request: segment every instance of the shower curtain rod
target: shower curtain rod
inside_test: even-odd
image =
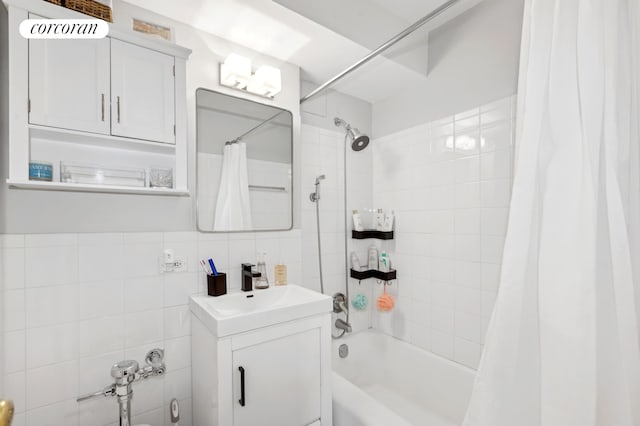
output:
[[[229,141],[225,142],[225,145],[231,145],[240,141],[246,136],[260,128],[287,110],[282,110],[277,113],[269,118],[265,120],[241,135]]]
[[[364,57],[308,94],[300,99],[300,105],[315,96],[361,66],[365,64],[415,31],[450,8],[461,0],[449,0],[441,5],[425,16],[372,51]]]

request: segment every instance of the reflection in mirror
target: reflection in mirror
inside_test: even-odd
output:
[[[204,89],[197,89],[196,94],[197,120],[197,221],[199,231],[211,232],[285,230],[292,228],[292,113],[286,110]]]

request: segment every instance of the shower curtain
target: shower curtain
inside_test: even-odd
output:
[[[640,286],[640,212],[639,93],[640,17],[638,0],[525,0],[519,86],[516,165],[509,222],[504,251],[500,289],[486,339],[484,350],[464,426],[640,426],[640,369],[637,303]]]
[[[252,229],[251,209],[250,205],[246,149],[246,143],[237,142],[231,144],[225,145],[224,149],[220,183],[215,211],[214,222],[214,231],[233,231],[248,230]]]

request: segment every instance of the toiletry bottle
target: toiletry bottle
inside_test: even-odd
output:
[[[356,253],[352,251],[350,256],[351,258],[351,269],[355,270],[356,271],[360,271],[361,269],[361,267],[359,259]]]
[[[384,215],[385,215],[382,209],[377,209],[375,216],[375,230],[379,231],[383,231],[384,225]]]
[[[266,255],[265,253],[260,253],[258,257],[257,266],[257,271],[260,275],[257,280],[255,286],[256,289],[265,289],[269,287],[269,283],[267,274],[266,263],[265,259]]]
[[[361,216],[357,209],[352,211],[353,215],[352,214],[353,222],[353,230],[360,232],[364,231],[364,229]]]
[[[281,262],[274,266],[274,278],[275,284],[276,286],[285,285],[287,284],[287,269],[286,265]]]
[[[373,245],[369,248],[368,253],[368,264],[367,266],[369,270],[377,270],[379,266],[378,263],[379,259],[377,246]]]
[[[385,212],[384,215],[382,231],[389,232],[393,230],[394,220],[394,212],[392,211],[390,212]]]
[[[380,271],[385,272],[389,272],[390,270],[389,257],[386,251],[382,251],[380,255],[379,267]]]

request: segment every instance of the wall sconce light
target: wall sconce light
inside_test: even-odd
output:
[[[236,54],[230,53],[220,67],[220,83],[226,86],[241,89],[246,88],[251,78],[251,63],[250,59]]]
[[[273,97],[281,91],[281,71],[274,67],[263,65],[257,69],[248,84],[247,89],[249,91],[260,96]]]
[[[282,90],[281,71],[277,68],[264,65],[258,68],[254,75],[251,71],[251,62],[248,58],[232,53],[225,60],[220,66],[220,84],[224,86],[240,90],[271,99]]]

